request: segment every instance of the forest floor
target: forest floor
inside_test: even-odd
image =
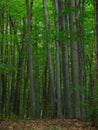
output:
[[[36,120],[38,121],[30,120],[13,120],[15,121],[9,120],[2,120],[0,123],[0,130],[98,130],[98,129],[95,128],[92,123],[88,122],[82,122],[78,120],[74,119],[57,119],[53,120]]]

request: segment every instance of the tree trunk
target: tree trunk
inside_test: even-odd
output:
[[[1,29],[0,33],[2,36],[2,38],[0,40],[0,62],[2,65],[3,61],[3,48],[4,40],[3,42],[4,30],[4,11],[2,6],[0,4],[2,11],[0,14],[0,31]],[[3,85],[2,75],[3,73],[1,69],[0,70],[0,88],[1,86],[0,91],[0,113],[2,117],[3,113],[3,108],[2,95],[2,91],[3,87],[2,89]],[[2,4],[2,1],[1,2]]]
[[[78,41],[77,39],[78,43],[78,49],[79,63],[79,85],[81,88],[80,87],[81,92],[80,95],[81,105],[80,109],[81,107],[80,111],[81,109],[81,118],[82,120],[86,119],[85,108],[84,103],[85,105],[85,96],[86,90],[85,92],[86,84],[86,62],[85,53],[84,38],[84,19],[79,20],[77,22],[77,31]],[[78,7],[78,11],[76,13],[76,18],[78,19],[78,17],[84,13],[84,1],[82,0],[78,0],[80,1],[76,1],[76,7]]]
[[[62,61],[63,71],[62,69],[63,73],[63,78],[64,92],[64,110],[65,108],[64,112],[65,110],[64,114],[65,112],[64,116],[67,118],[70,118],[71,116],[71,102],[70,95],[69,80],[69,70],[68,55],[68,43],[66,42],[64,42],[63,38],[62,40],[62,44],[61,42],[62,46]],[[60,1],[59,6],[59,11],[61,15],[60,16],[60,30],[63,34],[64,36],[65,38],[65,36],[64,32],[67,31],[67,15],[66,17],[63,13],[65,8],[64,9],[65,4],[64,6],[64,0],[60,0],[59,3]]]
[[[21,48],[19,52],[18,66],[18,70],[16,78],[16,84],[15,93],[14,97],[15,95],[14,104],[14,110],[15,114],[19,116],[20,114],[20,104],[21,106],[20,101],[20,97],[21,87],[22,83],[21,85],[23,74],[22,76],[23,72],[22,74],[23,68],[24,60],[26,52],[26,48],[27,46],[24,39],[25,39],[25,35],[26,31],[25,26],[25,22],[23,19],[23,24],[24,28],[23,26],[23,30],[22,34],[23,32],[22,37],[22,44]]]
[[[60,118],[62,117],[62,113],[61,100],[61,94],[60,79],[60,50],[59,41],[59,37],[57,37],[56,42],[56,80],[57,94],[57,117]],[[59,15],[58,17],[59,11],[58,4],[58,0],[56,0],[54,1],[55,7],[55,16],[56,14],[55,19],[55,23],[56,33],[58,36],[59,32]]]
[[[55,88],[54,84],[54,80],[53,71],[52,62],[51,53],[50,44],[48,39],[47,46],[47,53],[48,61],[49,73],[50,77],[49,75],[50,79],[50,84],[51,90],[50,88],[51,96],[51,114],[54,119],[55,116],[55,109],[56,103],[55,94],[55,90],[54,86]],[[46,3],[47,0],[43,0],[44,13],[45,17],[46,25],[46,33],[47,31],[46,37],[49,39],[49,33],[48,33],[50,30],[50,22],[48,16],[48,12],[47,8]]]
[[[48,90],[47,85],[47,75],[48,77],[47,73],[48,74],[47,70],[48,68],[47,63],[47,59],[46,57],[45,61],[46,59],[45,64],[43,68],[43,72],[42,83],[42,89],[43,103],[43,109],[42,118],[47,118],[47,112],[48,104],[49,100],[48,102],[48,97],[47,88]]]
[[[94,115],[95,119],[94,119],[97,127],[98,129],[98,1],[96,0],[95,3],[95,24],[96,38],[96,79],[95,84],[96,82],[94,89],[94,99],[95,113],[95,117]]]
[[[74,111],[73,115],[74,113],[74,118],[80,118],[80,101],[79,86],[79,67],[78,52],[78,44],[76,38],[77,29],[76,25],[75,21],[76,23],[76,13],[74,12],[73,11],[70,15],[70,24],[71,38],[71,57],[72,71],[72,84],[74,88],[74,95],[73,93],[74,101]],[[75,2],[76,2],[75,0],[71,0],[70,2],[70,6],[71,8],[75,8]]]
[[[32,13],[33,0],[26,0],[27,14],[27,35],[26,39],[27,37],[28,49],[28,56],[29,64],[28,62],[29,70],[30,84],[30,100],[29,98],[30,102],[29,100],[30,105],[29,103],[30,107],[30,113],[29,117],[34,118],[35,118],[35,100],[34,95],[35,97],[34,93],[34,89],[33,78],[33,72],[32,74],[33,67],[33,63],[32,52],[31,37],[31,33],[32,29],[31,25]]]

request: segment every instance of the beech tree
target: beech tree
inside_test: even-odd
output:
[[[30,111],[29,116],[33,118],[35,118],[35,98],[33,97],[35,97],[34,93],[34,89],[33,76],[32,70],[33,68],[33,62],[32,49],[31,40],[32,42],[31,34],[30,34],[32,30],[32,21],[31,23],[32,17],[32,12],[33,0],[28,1],[30,0],[26,0],[27,14],[27,35],[26,39],[27,37],[28,51],[28,62],[29,70],[30,84],[30,89],[29,102],[30,108],[29,109]]]
[[[62,44],[61,42],[62,46],[62,62],[63,70],[62,68],[63,74],[63,78],[64,92],[64,107],[65,111],[64,109],[65,115],[66,118],[70,118],[71,116],[71,103],[70,96],[70,92],[69,88],[70,90],[69,85],[69,70],[68,55],[68,42],[62,39]],[[63,37],[64,35],[66,39],[66,35],[64,33],[64,31],[67,31],[68,22],[67,24],[68,20],[67,22],[67,16],[66,16],[63,14],[65,9],[64,6],[65,6],[64,1],[65,0],[60,0],[59,3],[59,11],[61,14],[59,18],[60,18],[60,31],[61,31],[63,35]]]
[[[53,69],[52,64],[51,51],[49,39],[50,25],[50,21],[48,16],[48,12],[46,4],[47,0],[43,0],[43,4],[45,17],[46,25],[46,34],[47,40],[46,38],[47,44],[46,48],[47,46],[47,51],[48,65],[49,69],[50,83],[50,87],[51,101],[51,107],[52,117],[55,117],[55,103],[56,105],[55,92],[54,80]]]
[[[57,93],[57,117],[60,118],[62,117],[62,113],[61,100],[61,91],[60,76],[60,47],[59,38],[57,35],[56,44],[56,79]],[[58,17],[59,11],[59,4],[58,0],[54,0],[55,10],[55,21],[56,33],[58,36],[59,32],[59,23],[60,25],[59,20],[59,15]]]

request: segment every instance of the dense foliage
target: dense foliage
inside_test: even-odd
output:
[[[2,117],[21,118],[25,118],[30,117],[35,119],[48,118],[78,118],[84,120],[98,120],[98,83],[97,75],[98,71],[97,60],[98,62],[97,49],[98,44],[97,41],[97,26],[98,22],[96,12],[97,14],[97,2],[90,0],[79,0],[78,2],[75,0],[70,1],[66,0],[33,0],[1,0],[0,3],[0,116]]]

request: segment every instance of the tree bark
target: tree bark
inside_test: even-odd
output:
[[[51,52],[49,40],[47,40],[46,38],[47,42],[47,50],[48,64],[49,69],[50,81],[50,85],[51,89],[50,87],[51,95],[51,115],[53,119],[55,116],[55,107],[56,105],[55,92],[54,78],[53,71],[52,63]],[[44,13],[45,17],[46,25],[46,33],[47,31],[46,37],[49,39],[49,33],[48,33],[50,30],[50,22],[48,17],[48,13],[47,6],[46,7],[47,0],[43,0]]]
[[[26,39],[27,37],[28,51],[28,56],[29,64],[28,62],[29,70],[30,84],[30,100],[29,98],[30,102],[29,100],[30,105],[29,103],[30,107],[30,113],[29,117],[34,118],[35,118],[35,98],[34,91],[33,76],[33,71],[32,73],[33,67],[33,61],[32,52],[31,37],[31,33],[32,29],[31,24],[32,26],[31,22],[32,18],[32,12],[33,0],[26,0],[27,14],[27,35]]]
[[[73,115],[74,113],[74,118],[79,118],[80,120],[80,101],[79,86],[79,67],[78,52],[78,44],[76,38],[77,29],[76,24],[76,13],[73,11],[70,15],[70,24],[71,38],[71,57],[72,71],[72,84],[74,88],[74,95],[73,93],[74,101],[74,111]],[[70,8],[75,8],[75,4],[76,2],[75,0],[71,0],[70,3]]]
[[[62,117],[62,113],[61,100],[61,94],[60,79],[60,48],[59,41],[59,37],[57,37],[56,42],[56,80],[57,94],[57,117],[60,118]],[[58,0],[54,0],[55,12],[55,16],[56,14],[55,19],[55,23],[56,33],[58,36],[59,32],[59,16],[58,15],[59,13]]]
[[[69,80],[69,70],[68,55],[68,43],[66,42],[62,39],[61,46],[62,44],[62,62],[63,70],[62,68],[63,74],[63,79],[64,93],[64,112],[65,110],[64,114],[65,112],[64,116],[67,118],[70,118],[71,116],[71,102],[70,95]],[[60,17],[60,32],[63,32],[64,38],[65,36],[64,32],[67,31],[67,16],[66,16],[62,13],[64,13],[65,6],[64,8],[65,4],[64,6],[64,0],[60,0],[59,3],[59,13],[61,14]]]
[[[96,38],[95,36],[96,40],[96,78],[94,90],[94,99],[95,113],[95,117],[94,115],[95,119],[94,119],[97,127],[98,129],[98,1],[96,0],[95,1],[95,24]]]

